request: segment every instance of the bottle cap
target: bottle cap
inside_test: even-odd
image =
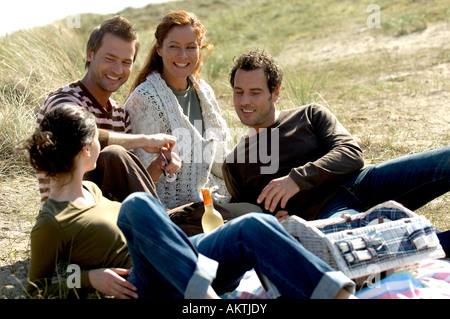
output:
[[[211,205],[212,203],[212,201],[209,189],[203,189],[201,190],[203,197],[204,205]]]

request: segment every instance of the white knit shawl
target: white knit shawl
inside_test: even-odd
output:
[[[205,132],[203,136],[190,122],[172,91],[158,73],[152,73],[131,93],[124,105],[125,109],[129,114],[133,134],[147,134],[164,133],[174,135],[177,139],[176,150],[183,161],[182,169],[177,173],[177,181],[170,183],[166,182],[163,175],[156,183],[156,189],[161,202],[169,209],[191,202],[202,201],[201,188],[209,188],[215,201],[221,203],[229,202],[230,198],[223,179],[221,168],[224,159],[228,152],[227,141],[231,139],[231,135],[222,116],[212,88],[203,80],[197,81],[192,75],[190,78],[200,100]],[[141,149],[136,149],[135,152],[146,168],[156,155],[147,153]]]

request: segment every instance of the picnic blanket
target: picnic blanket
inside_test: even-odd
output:
[[[363,299],[450,299],[450,262],[442,259],[436,259],[432,260],[427,260],[420,262],[420,266],[416,276],[406,271],[396,272],[372,285],[357,292],[356,297]],[[262,286],[255,271],[251,270],[246,273],[238,286],[233,292],[220,296],[225,299],[267,299],[266,292]]]
[[[422,261],[417,275],[415,276],[408,272],[402,271],[395,273],[383,279],[369,288],[366,288],[356,293],[357,297],[363,299],[450,299],[450,262],[438,259],[436,260],[430,260]]]

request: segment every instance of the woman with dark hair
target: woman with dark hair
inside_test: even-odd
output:
[[[95,284],[102,281],[117,280],[128,273],[127,269],[132,265],[128,254],[126,242],[116,224],[121,203],[112,201],[104,197],[97,185],[89,181],[83,181],[84,174],[95,169],[100,147],[95,119],[94,115],[81,107],[62,105],[53,108],[46,113],[36,131],[25,143],[25,147],[29,152],[31,165],[38,171],[46,172],[50,179],[50,193],[39,214],[31,233],[31,260],[29,270],[29,291],[36,287],[52,294],[51,280],[58,260],[79,265],[83,269],[90,269],[94,271],[82,271],[80,280],[83,287],[91,286],[103,290]],[[113,266],[118,269],[99,269]]]
[[[296,240],[285,231],[275,217],[267,214],[252,213],[236,218],[208,234],[201,234],[188,238],[182,230],[171,221],[163,206],[155,197],[143,192],[132,193],[122,204],[106,199],[94,183],[83,180],[83,174],[95,168],[100,148],[97,128],[92,114],[80,107],[61,105],[53,108],[45,114],[40,126],[26,142],[25,147],[29,152],[32,166],[47,173],[50,177],[52,188],[31,232],[31,260],[29,270],[29,291],[39,288],[48,293],[52,293],[51,278],[59,261],[80,267],[81,273],[74,287],[91,287],[103,293],[120,298],[213,298],[236,287],[245,272],[253,268],[268,278],[278,289],[281,294],[288,298],[332,298],[349,297],[354,291],[354,283],[342,273],[331,268],[323,261],[308,251]]]
[[[193,13],[185,11],[175,11],[166,15],[157,26],[155,33],[155,42],[132,87],[132,91],[124,106],[130,116],[133,132],[142,134],[165,133],[176,136],[179,155],[183,161],[183,166],[177,174],[177,178],[172,184],[160,178],[156,186],[157,192],[161,201],[168,209],[191,202],[201,201],[201,188],[211,188],[213,200],[217,203],[228,203],[230,198],[222,177],[221,166],[228,151],[226,144],[231,138],[226,122],[221,115],[213,90],[205,81],[200,78],[200,73],[204,60],[213,50],[212,44],[206,43],[206,31],[202,23]],[[136,154],[145,166],[150,163],[154,156],[136,149]],[[260,211],[256,205],[253,209]]]

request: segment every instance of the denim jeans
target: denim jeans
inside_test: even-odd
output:
[[[318,218],[338,217],[345,212],[352,214],[359,213],[388,200],[395,200],[411,210],[416,210],[430,201],[450,190],[450,146],[444,147],[420,153],[405,156],[382,163],[367,167],[358,175],[344,184],[341,192],[323,208]]]
[[[119,214],[118,225],[126,238],[133,265],[130,281],[137,287],[140,298],[166,299],[171,298],[204,298],[210,284],[218,294],[234,290],[245,272],[253,268],[268,278],[277,288],[282,296],[289,298],[334,298],[340,289],[344,288],[352,294],[355,288],[354,283],[341,272],[334,270],[323,261],[308,251],[296,240],[286,232],[274,216],[258,213],[250,213],[236,218],[208,234],[199,234],[188,238],[169,218],[164,208],[158,200],[145,193],[133,193],[123,203]]]

